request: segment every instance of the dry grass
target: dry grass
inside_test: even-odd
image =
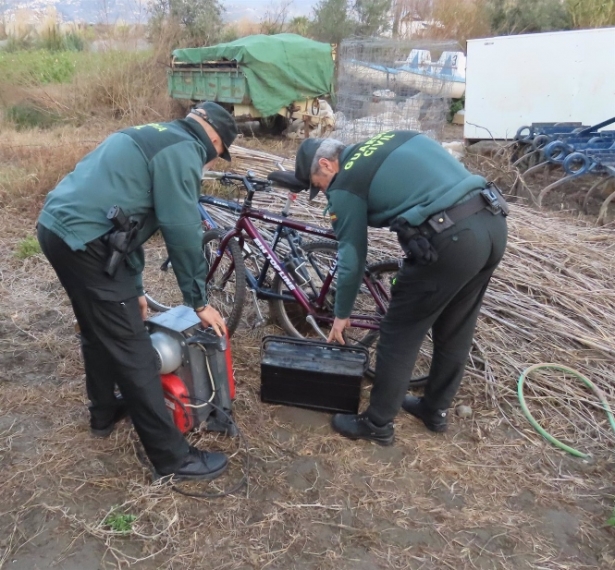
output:
[[[7,107],[17,104],[23,104],[53,114],[60,122],[74,126],[87,126],[95,129],[110,123],[118,122],[124,125],[166,120],[183,112],[182,104],[168,97],[166,86],[167,80],[168,53],[159,50],[155,52],[112,51],[96,54],[81,54],[74,63],[66,60],[71,72],[66,71],[67,78],[48,83],[28,73],[28,68],[8,80],[0,80],[0,102]],[[16,69],[27,68],[28,61],[17,59],[14,65]]]
[[[164,121],[175,115],[177,108],[175,100],[169,98],[166,88],[166,76],[168,61],[166,55],[159,53],[145,57],[135,58],[127,64],[118,59],[123,55],[120,51],[117,55],[117,66],[105,65],[102,69],[78,76],[65,98],[56,103],[65,107],[65,112],[76,113],[86,117],[94,113],[102,117],[125,121],[136,124],[152,121]]]
[[[613,382],[615,351],[613,340],[615,336],[615,291],[607,284],[615,282],[615,247],[612,242],[613,230],[592,227],[588,224],[571,224],[548,213],[519,205],[515,207],[509,219],[510,239],[506,256],[486,296],[482,314],[482,325],[475,340],[472,356],[475,375],[485,381],[493,403],[499,406],[505,400],[512,406],[516,397],[514,391],[516,378],[528,365],[539,362],[557,362],[583,370],[606,394],[609,401],[615,402],[615,386]],[[572,425],[565,428],[559,425],[556,431],[566,431],[570,437],[592,449],[597,445],[603,449],[615,446],[615,435],[609,427],[597,401],[591,402],[575,384],[557,377],[551,379],[549,386],[563,389],[562,403],[583,403],[584,413],[571,411],[570,415],[559,413],[560,418]],[[398,255],[398,249],[388,230],[370,231],[370,258],[385,259]],[[262,175],[272,168],[278,158],[237,149],[237,167],[239,171],[248,166]],[[320,218],[324,203],[312,206],[300,201],[292,216],[314,223]],[[284,193],[274,193],[259,197],[258,204],[275,211],[282,208]],[[500,185],[505,189],[506,175],[501,168]],[[496,163],[497,158],[483,159],[483,166]],[[502,384],[502,378],[511,378],[512,382]],[[525,420],[516,418],[521,425]]]
[[[591,223],[596,222],[601,225],[612,227],[615,220],[615,206],[611,203],[615,196],[615,177],[603,175],[599,176],[593,175],[570,179],[564,184],[552,189],[552,184],[566,176],[562,167],[546,163],[528,171],[528,167],[536,165],[538,157],[531,161],[515,156],[515,142],[499,143],[486,141],[487,147],[473,151],[471,146],[465,161],[473,169],[482,173],[488,178],[495,181],[508,191],[512,199],[520,199],[534,206],[547,206],[548,210],[559,211],[568,216],[573,216]]]
[[[594,454],[592,463],[574,460],[543,442],[522,417],[513,391],[519,371],[537,361],[554,361],[574,366],[598,383],[613,402],[615,362],[614,248],[611,229],[517,205],[510,216],[510,246],[486,299],[466,377],[457,401],[473,406],[472,419],[453,418],[450,434],[434,437],[406,415],[398,416],[395,447],[381,448],[365,443],[350,443],[330,432],[327,415],[259,403],[259,337],[274,329],[240,329],[232,342],[238,387],[235,415],[249,442],[253,463],[248,490],[219,501],[186,499],[150,483],[149,472],[136,460],[132,430],[125,424],[106,441],[90,440],[78,347],[72,331],[72,312],[52,271],[40,255],[18,262],[12,252],[31,224],[32,216],[9,208],[0,242],[0,327],[0,352],[5,372],[0,403],[0,463],[5,474],[0,486],[0,569],[15,560],[24,567],[71,564],[71,554],[79,557],[82,567],[94,567],[102,557],[105,567],[310,570],[415,569],[575,569],[613,568],[612,530],[604,527],[613,504],[612,460],[613,438],[591,400],[563,377],[533,377],[535,386],[560,385],[577,408],[560,405],[549,408],[538,397],[529,403],[538,416],[545,409],[545,426]],[[118,536],[103,523],[111,509],[137,516],[131,535]],[[271,157],[242,152],[233,168],[266,171],[272,164]],[[238,442],[199,432],[191,437],[199,446],[233,451]],[[389,232],[375,233],[371,243],[374,256],[393,252]],[[313,220],[321,219],[322,206],[308,207],[301,196],[294,213]],[[236,456],[232,472],[218,483],[227,487],[240,476],[241,456]],[[281,194],[260,197],[273,200],[277,209]],[[592,432],[583,421],[594,421]]]
[[[0,206],[6,214],[11,212],[20,216],[33,217],[38,210],[45,195],[58,183],[60,179],[73,169],[77,161],[98,144],[104,136],[88,132],[77,132],[73,129],[54,130],[53,133],[35,130],[19,132],[5,129],[0,144]]]

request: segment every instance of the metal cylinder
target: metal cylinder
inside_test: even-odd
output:
[[[168,374],[178,369],[182,364],[182,349],[179,341],[162,332],[153,332],[150,336],[153,347],[156,354],[158,370],[162,374]]]

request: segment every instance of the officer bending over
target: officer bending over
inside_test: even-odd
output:
[[[237,136],[237,127],[232,116],[216,103],[205,102],[198,105],[183,119],[165,123],[155,123],[128,128],[115,133],[79,162],[48,196],[38,221],[38,236],[42,250],[52,265],[69,297],[80,328],[90,414],[91,434],[100,437],[108,437],[117,422],[128,414],[158,475],[174,475],[175,479],[213,479],[226,471],[227,459],[223,453],[209,453],[190,446],[175,426],[166,407],[153,349],[143,321],[148,313],[141,278],[144,258],[141,246],[157,229],[161,230],[185,303],[194,308],[204,327],[211,326],[219,336],[225,333],[225,324],[220,314],[207,303],[205,284],[207,269],[202,250],[202,227],[197,207],[203,168],[219,156],[230,161],[228,148]],[[129,232],[113,233],[114,227],[107,214],[114,205],[131,221]],[[114,390],[116,383],[123,398],[115,399]],[[128,255],[116,255],[127,250]]]
[[[371,440],[383,445],[391,445],[394,438],[393,419],[401,408],[418,418],[432,431],[441,432],[447,428],[447,411],[460,386],[483,296],[493,273],[503,256],[507,239],[506,204],[498,191],[480,176],[471,174],[439,144],[426,136],[414,131],[388,131],[365,142],[347,147],[334,139],[307,139],[297,152],[295,177],[307,187],[312,184],[311,199],[321,190],[326,191],[329,215],[339,243],[339,259],[334,322],[328,340],[344,344],[342,333],[349,324],[349,316],[363,277],[368,243],[368,227],[388,227],[397,233],[398,240],[406,255],[392,287],[390,305],[381,323],[374,382],[368,409],[360,415],[336,414],[331,421],[333,429],[346,437]],[[405,394],[421,344],[430,328],[433,336],[433,357],[424,396],[418,398]]]

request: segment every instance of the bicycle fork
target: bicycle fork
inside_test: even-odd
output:
[[[320,337],[326,341],[328,338],[316,322],[316,321],[313,316],[314,315],[308,315],[306,318],[306,322],[311,325],[314,330]]]

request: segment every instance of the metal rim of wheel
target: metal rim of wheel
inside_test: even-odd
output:
[[[225,319],[229,337],[234,333],[240,322],[242,312],[246,297],[246,275],[242,252],[237,239],[233,238],[228,242],[224,256],[211,279],[207,284],[207,291],[208,303],[220,312]],[[213,258],[218,252],[221,239],[226,234],[225,230],[215,229],[206,232],[203,238],[203,252],[209,269]]]

